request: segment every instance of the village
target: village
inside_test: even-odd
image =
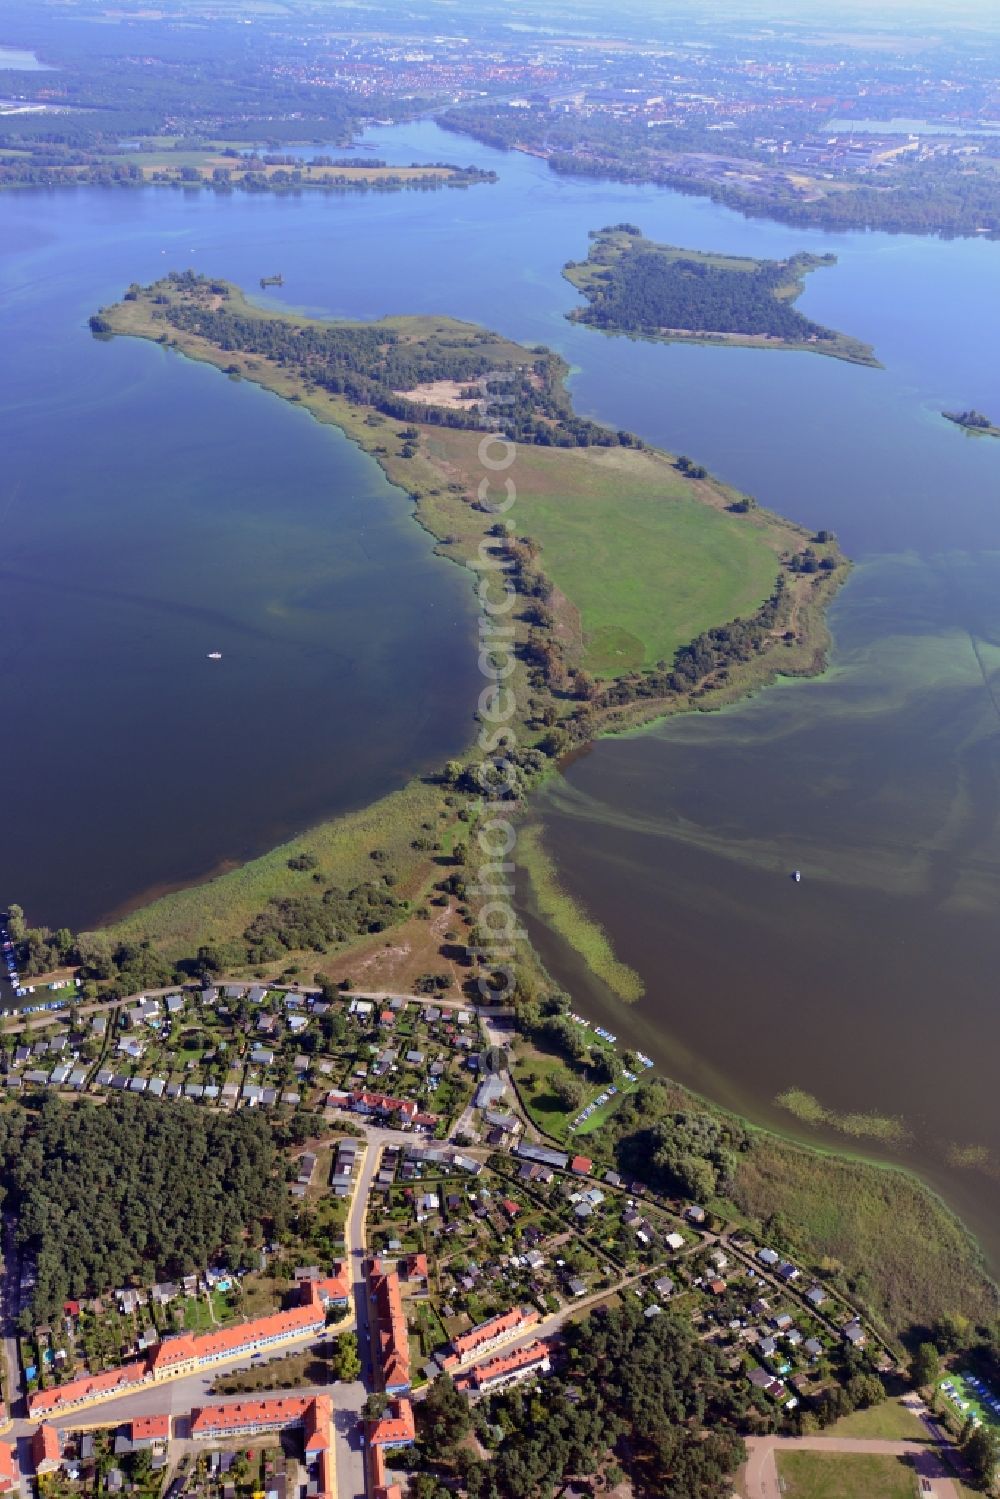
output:
[[[848,1372],[893,1373],[896,1355],[832,1286],[694,1202],[664,1198],[597,1159],[600,1133],[587,1135],[589,1156],[544,1137],[523,1106],[510,1062],[517,1042],[507,1015],[431,995],[364,995],[230,983],[66,1010],[6,1037],[8,1090],[56,1089],[65,1096],[139,1094],[182,1108],[271,1109],[299,1125],[284,1156],[291,1228],[239,1266],[211,1265],[180,1280],[110,1286],[95,1296],[66,1302],[59,1322],[17,1331],[32,1297],[35,1271],[8,1234],[4,1279],[6,1437],[0,1450],[0,1490],[39,1481],[46,1494],[205,1495],[401,1499],[406,1490],[405,1453],[417,1440],[419,1403],[443,1374],[473,1403],[523,1381],[541,1382],[560,1362],[560,1329],[602,1303],[633,1296],[646,1319],[679,1314],[723,1356],[734,1381],[747,1389],[764,1432],[778,1430],[801,1405],[819,1404]],[[606,1083],[577,1115],[608,1104]]]

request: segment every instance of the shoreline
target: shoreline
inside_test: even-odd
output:
[[[635,731],[678,711],[710,711],[747,697],[781,675],[816,675],[824,669],[830,639],[826,608],[847,574],[846,565],[814,578],[794,597],[793,615],[798,637],[783,659],[771,645],[748,664],[748,669],[719,680],[697,683],[697,689],[671,701],[655,697],[635,698],[600,709],[588,722],[588,736],[566,747],[566,754],[584,753],[598,738],[610,733]],[[413,459],[400,464],[399,455],[374,442],[362,407],[314,390],[303,395],[287,375],[260,378],[259,367],[239,373],[283,398],[303,405],[319,420],[334,424],[380,464],[388,479],[413,501],[412,515],[434,539],[437,552],[464,567],[469,563],[443,522],[448,506],[432,502],[441,491],[427,491],[425,470],[418,467],[419,484],[414,484]],[[972,1231],[931,1185],[913,1168],[833,1145],[806,1140],[745,1118],[748,1129],[814,1160],[820,1158],[873,1172],[891,1170],[929,1196],[960,1230],[978,1277],[995,1289],[983,1251]],[[207,908],[215,905],[208,892],[247,881],[248,871],[263,863],[280,864],[281,855],[343,827],[345,818],[337,818],[292,840],[247,866],[136,910],[117,926],[117,935],[136,936],[148,930],[152,919],[154,940],[171,943],[167,930],[155,931],[157,920],[191,901],[190,890],[198,891],[198,923],[209,920]],[[232,356],[189,338],[175,341],[178,353],[232,372]],[[354,815],[356,819],[378,814],[394,799],[428,792],[427,782],[416,781]],[[439,860],[429,868],[415,864],[410,871],[408,889],[427,891]],[[244,304],[258,318],[323,324],[323,320],[297,319]],[[156,336],[119,320],[106,331],[150,338]],[[732,494],[715,485],[715,505],[727,509]],[[753,516],[757,524],[769,525],[780,519],[760,510]],[[535,784],[554,773],[563,756],[545,766]],[[744,1117],[706,1099],[708,1108],[740,1119]],[[797,532],[803,545],[809,536],[804,529],[785,522],[789,534]],[[536,972],[545,970],[534,947],[529,958]],[[389,319],[388,323],[407,326],[415,320]],[[609,942],[606,956],[612,964],[618,963]],[[656,463],[667,462],[666,456],[653,449]],[[684,1086],[687,1097],[700,1097]],[[445,470],[449,451],[445,444]]]

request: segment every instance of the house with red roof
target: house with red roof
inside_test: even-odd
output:
[[[374,1308],[373,1346],[377,1356],[383,1389],[390,1395],[406,1395],[411,1388],[411,1374],[408,1330],[397,1271],[385,1270],[379,1260],[374,1259],[369,1269],[369,1292]]]
[[[325,1309],[332,1307],[345,1307],[349,1303],[351,1291],[347,1263],[339,1262],[335,1267],[332,1275],[318,1279],[314,1283],[317,1294]]]
[[[538,1339],[521,1348],[494,1356],[461,1375],[455,1380],[456,1388],[472,1394],[488,1393],[515,1383],[532,1375],[550,1373],[551,1365],[547,1345]]]
[[[93,1375],[84,1375],[58,1386],[36,1392],[28,1397],[28,1415],[33,1419],[42,1419],[49,1415],[58,1415],[113,1398],[136,1389],[147,1382],[150,1376],[148,1362],[137,1361]]]
[[[387,1483],[387,1467],[382,1445],[370,1448],[371,1458],[371,1485],[372,1499],[402,1499],[402,1490],[400,1485],[396,1483]]]
[[[317,1288],[318,1282],[302,1282],[302,1303],[288,1310],[199,1334],[181,1334],[164,1339],[153,1352],[150,1359],[150,1369],[154,1380],[175,1377],[291,1342],[314,1336],[325,1328],[325,1307]]]
[[[53,1426],[43,1423],[37,1427],[31,1438],[31,1451],[34,1468],[37,1476],[52,1472],[58,1468],[61,1462],[61,1446],[58,1433]]]
[[[238,1401],[192,1409],[190,1420],[190,1433],[193,1439],[216,1440],[231,1437],[255,1436],[265,1433],[305,1426],[307,1408],[314,1403],[309,1397],[290,1396],[251,1401]]]
[[[593,1166],[593,1161],[589,1158],[579,1155],[573,1157],[570,1162],[570,1171],[579,1175],[588,1175],[592,1172]]]
[[[536,1326],[540,1319],[538,1311],[532,1306],[514,1308],[509,1312],[480,1323],[468,1332],[457,1336],[452,1341],[452,1352],[444,1361],[446,1369],[466,1364],[475,1356],[489,1351]]]
[[[409,1399],[401,1398],[392,1401],[383,1415],[368,1425],[368,1441],[371,1447],[413,1445],[416,1437],[415,1424],[412,1404]]]
[[[171,1429],[170,1417],[167,1413],[132,1419],[129,1427],[129,1437],[134,1449],[141,1449],[166,1443],[170,1439]]]
[[[7,1493],[20,1488],[20,1473],[17,1460],[17,1453],[16,1444],[3,1442],[0,1445],[0,1493]]]
[[[428,1261],[425,1253],[414,1253],[408,1255],[400,1262],[403,1278],[408,1282],[426,1283],[428,1279]]]

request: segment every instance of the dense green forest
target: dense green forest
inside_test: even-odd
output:
[[[187,1274],[219,1260],[238,1264],[247,1244],[259,1244],[283,1224],[285,1194],[276,1174],[278,1159],[268,1120],[250,1109],[234,1115],[178,1108],[131,1096],[112,1097],[104,1106],[64,1104],[51,1092],[34,1107],[31,1100],[0,1113],[0,1177],[7,1205],[18,1210],[18,1241],[26,1258],[35,1262],[37,1279],[26,1324],[56,1320],[67,1298],[98,1294],[136,1277],[148,1285],[158,1278]]]
[[[666,330],[764,336],[793,343],[834,340],[836,334],[800,314],[791,303],[803,273],[821,262],[813,256],[801,255],[786,261],[760,261],[687,252],[645,240],[634,226],[620,225],[597,233],[588,261],[579,267],[567,266],[566,274],[589,300],[589,306],[574,313],[573,318],[609,330],[651,334]]]

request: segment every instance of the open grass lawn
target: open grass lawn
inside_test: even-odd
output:
[[[752,613],[772,591],[779,568],[764,530],[697,497],[692,482],[681,478],[671,463],[658,454],[627,449],[521,449],[512,471],[518,488],[517,527],[541,543],[544,570],[580,613],[585,645],[584,666],[602,678],[671,659],[676,649],[709,628]]]
[[[183,1304],[183,1325],[185,1331],[196,1332],[204,1332],[212,1330],[213,1324],[210,1310],[206,1298],[200,1294],[186,1300]]]
[[[898,1458],[886,1456],[798,1451],[777,1454],[778,1472],[786,1499],[913,1499],[918,1492],[916,1475],[908,1463]]]
[[[577,1110],[567,1113],[551,1091],[553,1080],[567,1075],[566,1064],[561,1058],[538,1051],[528,1043],[521,1041],[512,1063],[512,1072],[521,1097],[533,1121],[546,1133],[560,1139],[566,1139],[568,1125]]]
[[[930,1441],[929,1433],[919,1419],[897,1399],[890,1399],[879,1405],[857,1411],[837,1421],[826,1434],[833,1436],[897,1440]]]

